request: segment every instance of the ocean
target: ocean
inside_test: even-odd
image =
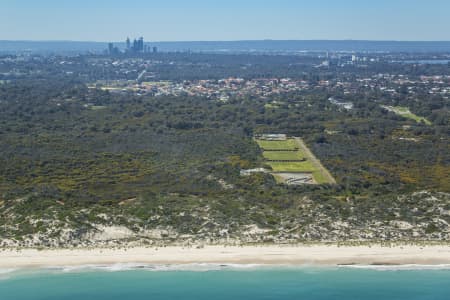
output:
[[[374,266],[365,268],[357,267],[266,267],[243,265],[142,266],[136,265],[116,265],[108,267],[50,268],[39,270],[0,270],[0,300],[7,300],[57,300],[91,300],[134,300],[183,299],[187,300],[256,299],[303,299],[314,300],[330,299],[341,300],[359,299],[372,300],[389,299],[406,300],[423,299],[446,300],[450,299],[450,266],[424,268],[414,267]]]

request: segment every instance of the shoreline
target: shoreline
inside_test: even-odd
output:
[[[3,249],[0,253],[0,269],[10,269],[88,266],[127,264],[162,265],[213,264],[262,265],[284,265],[351,266],[389,266],[422,265],[429,266],[450,265],[450,246],[401,246],[393,247],[371,246],[347,246],[327,245],[305,246],[268,245],[263,246],[206,246],[201,248],[176,246],[158,247],[144,247],[113,249],[98,248],[88,249],[62,249],[48,250],[26,249]]]

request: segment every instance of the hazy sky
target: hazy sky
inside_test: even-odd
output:
[[[257,0],[119,0],[0,0],[0,40],[72,40],[95,41],[119,41],[128,37],[143,36],[149,41],[276,39],[354,39],[387,40],[450,40],[450,0]]]

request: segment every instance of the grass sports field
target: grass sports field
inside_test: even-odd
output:
[[[299,151],[285,151],[287,152],[281,151],[264,151],[263,154],[264,158],[268,160],[301,160],[305,158],[305,156]]]
[[[314,181],[318,184],[335,183],[335,181],[327,171],[299,139],[288,139],[284,141],[273,141],[256,139],[256,141],[263,151],[263,155],[266,160],[266,162],[272,169],[276,178],[276,173],[308,173],[312,174]],[[301,160],[305,158],[305,161],[293,161],[296,160]],[[281,150],[288,150],[286,151],[279,151]]]
[[[300,162],[268,162],[268,163],[272,168],[274,172],[304,172],[308,173],[316,171],[315,170],[315,168],[311,161],[307,160],[308,161]]]
[[[276,141],[260,140],[256,140],[261,149],[266,150],[294,150],[299,148],[298,144],[292,139],[288,139],[284,141]]]

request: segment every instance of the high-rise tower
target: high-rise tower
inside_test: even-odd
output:
[[[144,52],[144,38],[142,37],[140,37],[138,41],[138,52]]]

